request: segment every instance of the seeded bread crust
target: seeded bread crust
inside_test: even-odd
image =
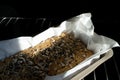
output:
[[[87,49],[85,44],[80,40],[79,39],[75,39],[73,34],[72,33],[70,34],[62,33],[61,36],[61,38],[55,42],[55,46],[52,48],[54,48],[53,51],[54,51],[53,54],[54,54],[50,59],[52,60],[51,63],[49,65],[48,71],[48,75],[52,75],[50,76],[62,73],[68,70],[69,70],[74,67],[81,62],[92,55],[93,55],[93,52]],[[51,59],[55,59],[53,60]]]
[[[56,75],[64,72],[72,68],[84,60],[94,54],[93,53],[93,52],[87,49],[85,44],[81,41],[79,39],[75,39],[73,34],[72,33],[68,34],[64,32],[59,36],[54,36],[42,42],[41,42],[37,45],[24,50],[19,52],[14,55],[11,56],[7,58],[2,61],[0,61],[0,80],[44,80],[46,75]]]

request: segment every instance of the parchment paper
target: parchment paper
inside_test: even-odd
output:
[[[32,46],[33,47],[37,44],[44,40],[53,36],[57,36],[61,34],[64,31],[69,33],[72,32],[75,34],[75,37],[80,39],[86,44],[88,49],[92,50],[95,54],[85,60],[81,63],[76,66],[70,70],[58,75],[54,76],[47,76],[45,80],[65,80],[69,79],[68,80],[73,76],[79,72],[84,68],[89,65],[95,60],[99,59],[100,55],[103,54],[109,50],[114,47],[118,47],[119,45],[116,41],[107,37],[100,35],[96,34],[94,31],[94,26],[91,20],[91,13],[84,13],[82,14],[81,14],[72,18],[62,22],[59,26],[55,27],[52,27],[52,26],[48,29],[37,35],[33,37],[21,37],[8,40],[2,41],[0,41],[0,59],[2,60],[7,57],[14,54],[19,51],[27,48]]]

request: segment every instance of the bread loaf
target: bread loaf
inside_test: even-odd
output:
[[[93,55],[93,52],[87,49],[85,44],[80,40],[79,39],[75,39],[73,34],[72,33],[68,33],[70,34],[64,32],[59,36],[54,36],[46,40],[41,42],[37,45],[24,50],[17,53],[16,54],[4,59],[3,61],[0,61],[0,80],[44,80],[45,76],[48,75],[56,75],[64,72],[74,67],[81,62],[90,56]]]

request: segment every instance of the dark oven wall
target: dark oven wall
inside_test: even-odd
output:
[[[32,18],[46,18],[50,20],[52,20],[52,25],[56,25],[65,20],[80,14],[83,13],[90,12],[92,15],[93,24],[95,25],[95,30],[97,33],[106,35],[112,37],[111,34],[117,34],[119,33],[119,29],[118,28],[120,20],[119,21],[120,16],[119,7],[119,2],[113,1],[115,2],[111,1],[106,2],[104,1],[92,1],[88,0],[72,1],[39,1],[41,2],[29,1],[30,2],[26,1],[26,2],[21,0],[19,1],[15,1],[13,0],[9,1],[9,0],[3,3],[0,3],[0,15],[1,17],[6,16],[10,17],[13,16],[17,17]],[[116,35],[115,35],[113,36],[118,36]],[[34,30],[36,30],[35,28]]]

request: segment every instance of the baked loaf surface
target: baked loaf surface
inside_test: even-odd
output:
[[[0,61],[0,80],[44,80],[45,76],[48,75],[56,75],[64,72],[72,68],[84,60],[94,54],[93,53],[93,52],[87,49],[85,44],[81,41],[79,39],[75,39],[73,34],[72,33],[68,33],[70,34],[64,32],[59,36],[54,36],[42,42],[41,42],[37,45],[24,50],[19,52],[14,55],[11,56],[7,58],[2,61]]]

